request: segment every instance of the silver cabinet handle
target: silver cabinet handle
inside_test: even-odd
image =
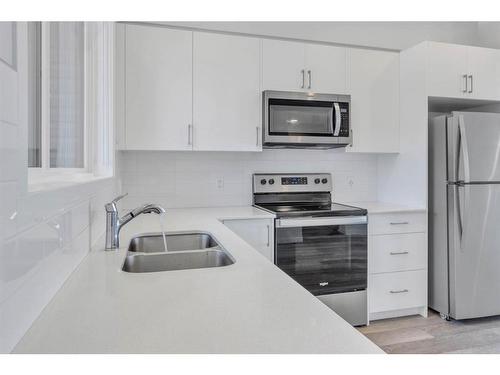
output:
[[[393,294],[406,293],[410,291],[407,289],[403,289],[401,290],[391,290],[390,293]]]
[[[267,247],[271,246],[270,245],[270,225],[267,225]]]
[[[256,128],[256,146],[259,146],[260,134],[260,128],[258,125]]]
[[[302,78],[302,85],[301,87],[302,89],[305,88],[305,70],[303,69],[301,70]]]
[[[467,77],[469,78],[470,86],[468,89],[468,93],[472,93],[473,91],[473,77],[474,76],[470,75]]]
[[[188,145],[192,145],[193,144],[192,139],[193,137],[192,124],[188,124]]]
[[[311,70],[309,70],[307,71],[308,75],[308,82],[309,80],[308,88],[311,89],[312,85],[312,74]]]
[[[406,225],[410,223],[406,221],[404,222],[390,222],[390,225]]]
[[[468,89],[468,81],[467,74],[465,74],[462,76],[463,80],[463,87],[462,91],[463,93],[467,93]]]
[[[403,251],[401,252],[390,252],[390,255],[405,255],[410,253],[407,251]]]

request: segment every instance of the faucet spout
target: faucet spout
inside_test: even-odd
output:
[[[162,214],[166,212],[164,208],[159,205],[153,204],[145,204],[144,206],[137,208],[130,213],[132,213],[134,217],[140,214],[145,213],[149,213]]]
[[[106,243],[105,250],[113,250],[119,248],[119,233],[122,227],[136,217],[145,213],[149,213],[162,214],[166,212],[164,208],[159,205],[153,204],[146,204],[135,209],[120,217],[118,215],[118,211],[115,203],[124,196],[122,196],[105,205],[106,211]]]

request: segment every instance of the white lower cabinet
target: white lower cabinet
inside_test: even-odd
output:
[[[223,220],[223,223],[230,229],[247,242],[273,263],[274,257],[274,221],[271,219],[232,219],[230,220]]]
[[[372,290],[369,295],[370,313],[384,312],[388,311],[401,310],[422,306],[427,304],[426,297],[426,292],[427,274],[425,270],[411,271],[388,273],[370,275],[370,286]]]
[[[424,213],[420,212],[397,212],[399,213],[378,214],[370,216],[369,233],[371,235],[406,233],[425,232],[426,230],[426,218]]]
[[[371,273],[377,273],[394,272],[410,270],[423,269],[427,267],[426,237],[425,233],[408,233],[404,234],[378,235],[370,237],[370,245],[372,257],[371,269]]]
[[[369,275],[368,285],[369,315],[371,320],[407,315],[418,314],[426,316],[427,312],[427,250],[426,217],[425,212],[421,211],[406,212],[369,215],[368,265]]]

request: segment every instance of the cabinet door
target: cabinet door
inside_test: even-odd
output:
[[[273,262],[274,246],[274,228],[272,220],[264,219],[238,219],[236,220],[224,220],[224,224],[244,240],[251,245],[269,260]]]
[[[306,89],[318,93],[343,94],[347,92],[347,62],[346,57],[347,49],[342,47],[337,47],[314,44],[305,44],[305,51],[306,81]]]
[[[305,55],[305,47],[303,43],[264,39],[263,42],[263,90],[293,91],[306,91]]]
[[[495,49],[472,47],[468,47],[468,74],[472,75],[472,81],[469,79],[469,91],[473,92],[468,94],[475,99],[479,99],[500,100],[500,51]]]
[[[189,127],[192,122],[192,32],[158,27],[127,25],[125,32],[126,43],[125,48],[125,139],[126,149],[161,150],[184,150],[192,148],[189,136]]]
[[[193,113],[194,135],[194,150],[213,150],[256,151],[261,150],[261,114],[260,65],[260,40],[256,38],[195,32],[193,50],[193,94],[194,102]]]
[[[428,47],[428,63],[427,72],[428,96],[451,97],[455,98],[466,96],[466,92],[465,81],[463,76],[467,74],[467,47],[465,46],[441,43],[429,42]]]
[[[352,49],[350,53],[351,115],[351,124],[353,131],[353,142],[352,147],[346,150],[358,152],[372,152],[383,153],[398,152],[399,148],[399,53],[370,50]]]

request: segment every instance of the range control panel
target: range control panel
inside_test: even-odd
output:
[[[325,173],[318,173],[314,174],[302,174],[298,175],[286,174],[253,174],[253,193],[275,193],[298,192],[330,192],[332,189],[332,179],[331,174]]]
[[[308,178],[306,177],[282,177],[281,180],[281,184],[284,185],[307,185],[308,183]]]

